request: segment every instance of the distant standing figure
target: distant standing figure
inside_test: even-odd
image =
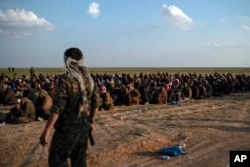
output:
[[[13,68],[12,66],[12,72],[16,71],[15,70],[14,66]]]
[[[30,77],[36,76],[35,75],[35,71],[33,66],[31,67],[29,73],[30,71]]]

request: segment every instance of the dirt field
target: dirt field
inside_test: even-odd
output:
[[[204,100],[196,100],[178,105],[157,105],[122,107],[118,107],[113,111],[100,111],[96,121],[96,128],[93,133],[96,143],[95,147],[89,146],[88,153],[88,167],[188,167],[229,167],[229,150],[250,150],[250,92],[247,93],[237,93],[222,97],[216,97]],[[0,126],[0,167],[17,167],[21,166],[36,167],[47,167],[48,147],[43,147],[38,145],[39,137],[46,123],[45,121],[21,125],[8,125]],[[171,157],[167,160],[162,160],[159,150],[163,148],[183,143],[187,137],[185,150],[187,154],[180,157]],[[6,113],[6,108],[0,107],[1,113]]]

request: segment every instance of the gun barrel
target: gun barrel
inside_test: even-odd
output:
[[[89,137],[91,145],[94,146],[95,144],[95,142],[92,134],[90,130],[89,135]]]

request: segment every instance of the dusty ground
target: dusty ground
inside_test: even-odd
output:
[[[229,166],[229,150],[250,150],[250,92],[246,93],[236,93],[229,96],[219,97],[203,100],[197,100],[179,105],[152,105],[144,106],[118,107],[113,111],[100,111],[96,121],[96,128],[93,133],[96,144],[94,147],[89,146],[87,160],[90,167],[170,167],[225,167]],[[0,167],[16,167],[20,166],[37,167],[47,166],[48,147],[43,148],[42,146],[38,145],[39,137],[46,123],[45,121],[21,125],[10,125],[0,126]],[[184,142],[186,136],[188,136],[185,149],[187,154],[180,157],[172,157],[167,160],[163,160],[159,154],[159,150],[162,148],[179,144]],[[6,113],[6,108],[0,107],[1,113]]]

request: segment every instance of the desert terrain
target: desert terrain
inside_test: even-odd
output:
[[[177,105],[169,105],[171,104],[159,105],[118,106],[112,111],[100,111],[97,116],[95,128],[93,135],[95,139],[95,146],[89,145],[87,162],[89,167],[191,167],[229,167],[229,150],[250,150],[250,92],[233,93],[223,97],[214,97],[207,99],[195,100]],[[46,148],[38,144],[40,135],[46,123],[46,121],[17,125],[8,125],[0,126],[0,167],[44,167],[48,166],[47,161],[49,144]],[[164,160],[159,153],[159,149],[185,143],[186,154],[179,157],[174,157]],[[9,108],[0,106],[0,115],[2,119]]]

